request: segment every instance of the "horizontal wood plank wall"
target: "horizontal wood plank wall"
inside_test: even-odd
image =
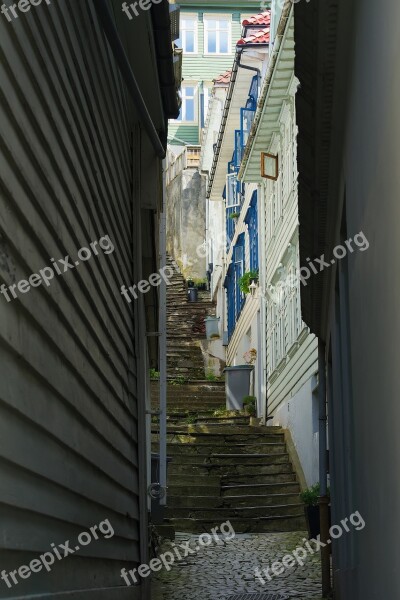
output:
[[[1,62],[1,94],[0,283],[9,286],[52,264],[50,260],[70,256],[75,263],[78,250],[108,234],[116,250],[106,256],[101,249],[99,255],[53,279],[49,287],[42,285],[9,302],[0,295],[0,565],[7,571],[14,570],[68,539],[75,549],[78,534],[108,519],[116,535],[106,540],[102,535],[73,555],[57,562],[49,574],[44,569],[9,590],[1,580],[0,597],[108,598],[139,597],[138,591],[128,591],[120,577],[120,569],[139,561],[138,462],[136,376],[132,311],[120,294],[120,284],[132,281],[132,155],[128,105],[123,84],[96,18],[92,2],[62,2],[35,7],[12,23],[0,18]]]

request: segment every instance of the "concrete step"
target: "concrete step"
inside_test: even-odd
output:
[[[276,457],[274,462],[267,464],[254,463],[250,461],[239,464],[202,464],[180,463],[173,461],[169,466],[168,473],[171,478],[176,474],[199,476],[218,475],[222,477],[230,478],[234,476],[243,476],[248,477],[253,475],[256,476],[268,475],[278,473],[293,473],[292,466],[287,455],[284,455],[278,459]]]
[[[226,508],[215,508],[207,509],[200,507],[175,507],[169,504],[166,510],[166,518],[180,519],[183,518],[193,518],[197,520],[217,519],[221,522],[233,518],[250,519],[260,517],[275,517],[296,516],[304,514],[304,505],[299,502],[293,504],[273,506],[250,506],[234,508],[230,507]]]
[[[173,495],[169,494],[167,503],[169,507],[183,508],[200,507],[210,509],[213,507],[218,508],[236,508],[250,506],[274,506],[299,503],[299,492],[296,493],[241,496],[204,496],[182,495]]]
[[[240,455],[244,456],[261,453],[268,454],[281,454],[286,452],[286,447],[284,443],[250,444],[236,444],[220,446],[216,449],[215,445],[207,443],[197,444],[175,444],[168,444],[167,451],[171,457],[190,456],[208,457],[215,455],[222,454],[235,456]],[[155,443],[154,448],[156,447]]]
[[[289,457],[287,453],[273,454],[261,454],[257,455],[249,454],[240,454],[242,455],[230,454],[226,455],[220,454],[202,455],[182,453],[183,454],[173,455],[173,465],[185,465],[194,466],[198,465],[209,466],[219,466],[225,469],[228,467],[253,464],[251,465],[264,465],[283,464],[289,462]],[[170,451],[167,455],[171,456]]]
[[[296,474],[293,470],[291,464],[287,465],[279,465],[280,468],[273,469],[272,467],[270,473],[248,472],[244,474],[229,474],[221,476],[221,485],[222,487],[231,485],[275,483],[296,482],[297,480]]]
[[[231,517],[230,521],[235,533],[266,533],[279,532],[302,531],[306,531],[305,517],[303,513],[297,515],[289,516],[261,517],[246,519]],[[213,527],[217,527],[221,524],[217,516],[212,519],[169,519],[165,522],[174,526],[175,531],[182,532],[198,533],[211,531]]]
[[[223,497],[227,496],[230,497],[234,496],[255,495],[265,494],[268,495],[272,494],[295,493],[300,493],[300,488],[297,481],[276,481],[278,482],[263,483],[259,482],[243,484],[236,483],[232,484],[223,484],[221,487],[221,496]]]
[[[221,477],[209,474],[196,475],[184,474],[170,474],[168,471],[168,486],[186,486],[189,488],[187,493],[191,493],[191,487],[193,484],[198,485],[210,485],[215,487],[219,490],[227,486],[246,484],[259,484],[296,483],[296,474],[283,469],[283,472],[278,472],[270,474],[266,474],[244,475],[240,476],[230,475],[226,477]]]
[[[239,425],[235,426],[222,424],[217,426],[199,425],[185,425],[171,426],[166,431],[170,434],[175,434],[193,436],[208,436],[213,443],[219,437],[231,439],[231,436],[240,437],[246,436],[243,441],[253,441],[257,438],[265,438],[266,441],[284,442],[284,436],[283,432],[277,431],[271,431],[268,427],[258,426],[243,426]]]

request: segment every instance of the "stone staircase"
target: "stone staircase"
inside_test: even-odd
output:
[[[167,374],[168,378],[167,395],[168,416],[167,453],[171,460],[168,470],[168,503],[165,524],[173,526],[176,531],[197,533],[210,530],[229,519],[237,533],[294,531],[305,529],[304,511],[299,499],[300,488],[286,448],[283,431],[279,428],[250,426],[249,417],[242,414],[222,417],[215,415],[215,411],[225,407],[225,389],[223,381],[210,381],[205,378],[204,363],[199,341],[205,338],[204,318],[213,313],[214,307],[205,293],[200,294],[199,303],[188,303],[184,278],[176,272],[167,289]],[[158,382],[152,381],[153,410],[157,410],[159,397]],[[158,452],[158,423],[154,422],[152,428],[153,451]]]
[[[166,524],[173,525],[176,530],[196,533],[210,530],[229,519],[237,533],[276,532],[305,530],[304,509],[299,498],[300,488],[286,449],[283,431],[279,428],[250,426],[248,417],[240,416],[231,418],[199,418],[196,424],[172,424],[168,426],[168,456],[172,458],[168,472],[168,503]],[[154,434],[154,442],[158,436]]]
[[[199,292],[199,301],[195,303],[188,302],[186,285],[183,276],[174,269],[174,274],[167,289],[167,374],[170,379],[182,378],[187,379],[205,379],[203,355],[201,351],[200,340],[206,339],[204,319],[208,316],[215,314],[215,305],[210,301],[209,292]],[[173,268],[170,257],[166,263]]]

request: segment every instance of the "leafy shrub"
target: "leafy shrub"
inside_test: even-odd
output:
[[[254,396],[247,396],[243,398],[243,408],[247,413],[248,414],[252,416],[256,416],[257,409],[256,411],[257,398]]]
[[[250,292],[250,287],[251,283],[253,280],[258,281],[259,277],[258,271],[247,271],[239,280],[239,286],[241,291],[245,294],[249,294]]]

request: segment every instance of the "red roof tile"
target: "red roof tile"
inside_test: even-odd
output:
[[[271,15],[270,11],[265,11],[265,12],[255,15],[247,19],[243,20],[242,24],[245,30],[248,35],[240,39],[237,44],[238,46],[250,44],[269,44],[270,40],[270,27]]]
[[[242,24],[244,28],[245,27],[251,26],[255,26],[259,25],[260,26],[264,25],[265,26],[270,25],[271,17],[271,13],[270,11],[266,11],[264,12],[253,16],[248,19],[243,20]]]
[[[229,84],[231,77],[232,69],[228,70],[224,73],[218,76],[214,79],[214,83],[217,84]]]
[[[250,44],[269,44],[270,40],[270,28],[262,28],[257,32],[252,34],[246,38],[242,38],[237,42],[237,46],[245,45]]]

